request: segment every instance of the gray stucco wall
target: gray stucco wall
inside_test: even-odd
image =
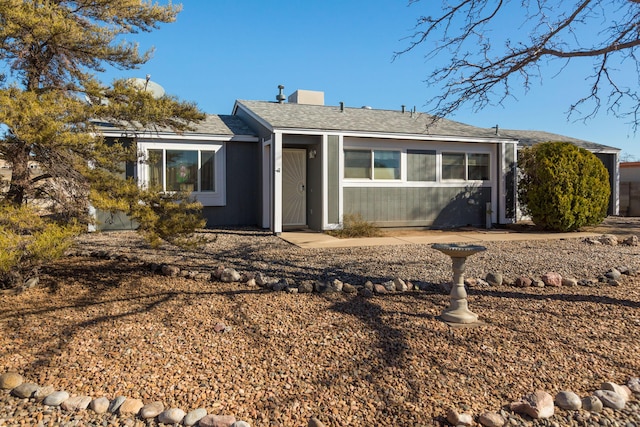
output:
[[[491,201],[491,187],[439,187],[427,188],[405,187],[384,188],[364,187],[362,188],[344,188],[344,214],[361,214],[364,219],[383,227],[412,226],[427,226],[435,228],[449,228],[469,225],[479,227],[485,227],[485,209],[486,203]]]

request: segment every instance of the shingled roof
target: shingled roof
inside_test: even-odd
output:
[[[193,130],[183,132],[184,135],[207,135],[230,136],[256,136],[256,133],[239,117],[231,115],[216,115],[208,114],[202,122],[192,124]],[[129,129],[123,129],[119,126],[107,123],[99,123],[98,126],[104,132],[110,132],[123,130],[125,131]],[[172,129],[166,128],[153,129],[153,132],[164,133],[173,133]]]
[[[620,151],[618,148],[612,147],[588,141],[557,134],[542,131],[520,130],[506,130],[499,130],[500,135],[516,139],[518,140],[521,147],[533,145],[537,143],[552,141],[557,142],[568,142],[593,152],[612,151]]]
[[[542,142],[553,141],[568,142],[594,152],[603,151],[618,151],[620,149],[588,141],[543,131],[500,129],[497,136],[495,128],[481,128],[446,119],[439,119],[434,123],[433,116],[423,113],[413,113],[409,111],[383,110],[363,108],[355,108],[332,106],[240,100],[237,103],[261,118],[273,129],[299,129],[332,130],[350,132],[368,132],[386,134],[415,134],[475,138],[510,139],[518,141],[518,145],[522,147]]]
[[[409,134],[465,137],[509,139],[502,136],[495,137],[495,129],[490,128],[481,128],[450,120],[444,119],[433,122],[433,116],[423,113],[414,113],[407,111],[384,110],[363,108],[351,108],[347,107],[315,105],[240,100],[236,103],[252,112],[266,122],[273,129],[298,129],[331,130],[350,132],[368,132],[386,134]]]

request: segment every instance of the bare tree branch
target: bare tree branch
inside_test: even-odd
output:
[[[445,116],[469,103],[476,111],[490,105],[501,104],[508,98],[515,97],[520,87],[528,91],[545,72],[543,66],[561,60],[561,73],[573,62],[591,58],[593,73],[586,72],[585,80],[588,90],[583,97],[569,104],[567,114],[584,120],[596,116],[604,105],[607,112],[621,118],[630,118],[635,131],[639,125],[638,116],[640,95],[638,82],[623,77],[623,71],[632,69],[637,77],[640,66],[636,52],[640,44],[640,0],[575,0],[571,2],[559,2],[552,0],[460,0],[454,2],[443,1],[440,8],[430,3],[411,0],[412,5],[422,4],[428,10],[439,12],[434,16],[420,16],[406,49],[396,53],[394,58],[425,47],[425,57],[431,63],[436,64],[426,79],[427,84],[442,87],[442,92],[429,100],[434,115]]]

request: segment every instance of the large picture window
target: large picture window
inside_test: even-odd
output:
[[[224,145],[207,144],[206,149],[198,144],[160,143],[151,143],[143,142],[138,144],[141,154],[141,165],[140,176],[145,177],[146,185],[168,192],[183,191],[191,193],[205,206],[222,206],[226,204],[225,197],[224,168]]]
[[[200,192],[215,191],[215,152],[211,151],[187,150],[169,150],[153,149],[148,151],[149,155],[149,177],[151,185],[161,187],[163,191],[175,191]]]
[[[344,177],[352,179],[398,180],[401,178],[401,173],[400,162],[401,156],[400,151],[378,150],[344,150]]]

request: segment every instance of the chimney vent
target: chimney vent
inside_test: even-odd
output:
[[[340,111],[343,112],[344,112],[344,102],[341,101],[340,104]]]
[[[405,112],[405,105],[401,105],[401,110],[404,115]]]
[[[279,92],[277,96],[276,97],[276,101],[277,99],[278,103],[282,103],[284,102],[286,98],[283,92],[284,88],[284,86],[282,85],[278,85]]]

